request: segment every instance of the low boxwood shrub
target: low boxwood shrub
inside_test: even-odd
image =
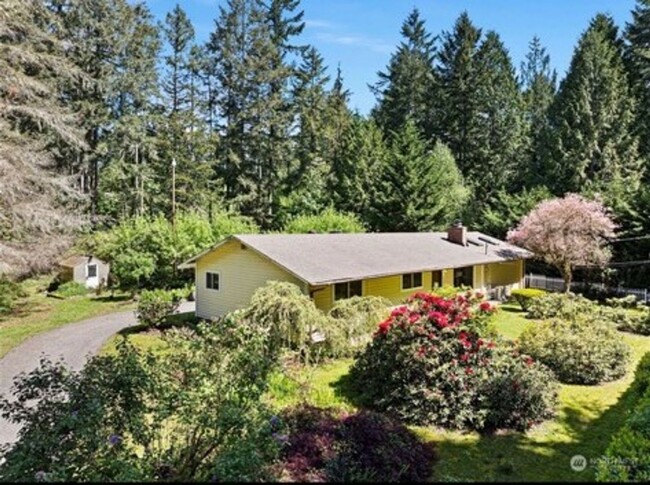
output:
[[[60,284],[54,293],[56,295],[65,298],[87,295],[89,293],[89,289],[83,284],[78,282],[72,281],[68,281],[68,282]]]
[[[590,313],[594,311],[598,308],[597,304],[589,300],[583,296],[572,293],[548,293],[548,294],[538,297],[530,301],[528,308],[528,317],[535,319],[547,319],[551,318],[570,319],[572,320],[586,313]]]
[[[446,285],[435,288],[432,292],[434,294],[446,298],[452,298],[459,294],[465,294],[467,291],[471,291],[471,288],[466,286],[459,286]]]
[[[643,307],[636,309],[631,309],[620,307],[600,307],[599,312],[603,319],[613,324],[618,330],[643,335],[650,335],[650,309]]]
[[[317,482],[423,482],[430,478],[435,458],[433,446],[429,443],[422,443],[413,432],[397,421],[371,411],[362,411],[350,415],[342,414],[332,409],[302,406],[285,410],[279,420],[285,432],[275,434],[284,444],[279,463],[276,467],[276,476],[282,481]]]
[[[159,326],[165,322],[168,315],[173,314],[178,308],[181,302],[183,296],[182,291],[157,289],[158,290],[145,290],[141,292],[135,313],[140,324],[149,327],[154,327]]]
[[[541,297],[547,294],[545,290],[533,288],[525,288],[521,289],[515,289],[511,291],[511,297],[514,298],[524,311],[528,311],[532,299]]]
[[[613,437],[603,457],[598,464],[596,478],[598,482],[650,482],[650,353],[647,353],[640,361],[635,374],[635,380],[629,391],[636,402],[634,409],[627,419],[624,425]]]
[[[553,320],[528,326],[523,332],[519,340],[521,351],[533,357],[549,367],[561,382],[573,384],[584,384],[591,385],[618,379],[625,374],[631,351],[620,334],[610,325],[600,321],[589,315],[576,320]]]
[[[621,308],[634,309],[639,308],[640,304],[635,295],[628,295],[624,297],[619,297],[607,298],[605,301],[605,305],[610,306],[616,308]]]
[[[503,344],[481,338],[487,321],[494,310],[490,303],[477,301],[464,294],[451,298],[419,293],[412,296],[407,304],[394,310],[388,318],[379,324],[373,340],[358,357],[351,370],[350,381],[366,405],[388,413],[408,423],[470,429],[501,428],[525,429],[553,415],[556,399],[556,385],[551,373],[538,363]],[[500,412],[499,407],[509,410],[508,406],[520,408],[520,413]],[[502,387],[505,381],[513,384]]]

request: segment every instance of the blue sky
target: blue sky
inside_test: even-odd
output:
[[[303,36],[304,42],[316,46],[323,56],[333,78],[338,63],[340,63],[346,86],[352,93],[351,107],[366,115],[376,102],[366,84],[377,81],[376,71],[384,69],[400,39],[401,24],[413,7],[417,7],[425,20],[428,30],[435,34],[451,29],[455,20],[463,10],[467,10],[474,23],[485,31],[491,29],[499,32],[517,68],[526,54],[528,43],[534,35],[538,34],[551,56],[551,62],[561,78],[568,67],[575,44],[591,18],[598,12],[610,13],[621,29],[629,21],[635,0],[302,0],[306,24]],[[223,0],[146,0],[156,18],[162,19],[179,2],[193,21],[199,41],[206,40],[213,28],[218,9]]]

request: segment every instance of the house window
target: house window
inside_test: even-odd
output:
[[[217,290],[217,292],[220,288],[220,277],[219,273],[207,272],[206,275],[206,288],[208,289]]]
[[[362,280],[353,281],[342,283],[338,283],[334,285],[334,301],[352,297],[353,296],[362,296]]]
[[[434,289],[442,286],[442,271],[432,271],[432,289]]]
[[[422,287],[422,272],[418,273],[411,273],[402,275],[402,290],[404,290]]]
[[[467,267],[459,268],[454,269],[454,286],[458,287],[461,286],[473,286],[473,269],[472,265]]]
[[[88,278],[92,278],[97,277],[97,264],[88,264],[87,267],[87,276]]]

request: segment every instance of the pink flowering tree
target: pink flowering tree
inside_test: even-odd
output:
[[[517,227],[508,233],[507,241],[525,247],[549,264],[557,268],[564,279],[565,291],[569,292],[572,279],[573,269],[577,266],[604,266],[612,255],[606,244],[607,240],[615,235],[616,224],[612,221],[607,210],[601,202],[586,199],[576,194],[568,194],[564,197],[552,199],[541,202],[526,216],[522,219]]]

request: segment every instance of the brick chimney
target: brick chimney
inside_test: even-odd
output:
[[[447,235],[448,233],[448,241],[465,246],[467,246],[467,229],[460,220],[456,220],[452,226],[448,228]]]

